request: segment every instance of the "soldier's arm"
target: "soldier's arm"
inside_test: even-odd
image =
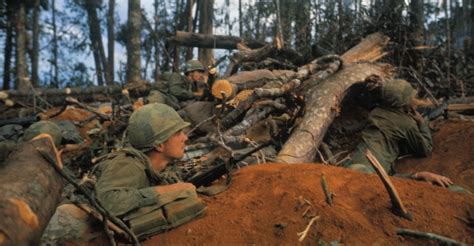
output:
[[[179,74],[175,73],[171,76],[169,83],[169,90],[171,94],[180,100],[185,100],[192,99],[195,97],[193,92],[187,90],[186,81],[183,80]]]
[[[425,157],[432,153],[433,145],[431,134],[428,126],[428,122],[425,121],[421,123],[415,124],[407,130],[407,143],[410,150],[417,156]]]
[[[138,208],[155,204],[158,202],[157,198],[157,194],[154,187],[139,188],[143,187],[147,180],[146,174],[144,173],[143,169],[133,164],[128,163],[123,163],[123,165],[114,165],[113,168],[105,168],[102,172],[96,184],[96,190],[97,196],[102,205],[114,215],[119,216]]]

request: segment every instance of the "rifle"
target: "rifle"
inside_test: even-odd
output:
[[[430,121],[435,119],[439,117],[441,115],[446,114],[446,113],[448,106],[447,100],[444,100],[443,103],[440,104],[436,107],[423,110],[422,115],[424,118],[430,120]]]
[[[241,156],[237,158],[232,157],[227,162],[223,157],[218,157],[213,161],[218,163],[217,165],[202,173],[197,174],[186,181],[191,183],[197,187],[210,185],[214,181],[218,179],[224,175],[227,175],[230,180],[231,178],[230,172],[236,164],[252,154],[273,143],[275,141],[270,141],[263,144],[249,151]]]
[[[221,57],[216,61],[212,64],[207,67],[207,69],[208,71],[214,68],[215,68],[226,59],[228,55],[225,55]]]
[[[204,93],[204,99],[209,99],[209,101],[213,101],[214,99],[214,97],[211,92],[211,89],[216,78],[216,74],[211,74],[210,72],[208,77],[207,84],[207,88]],[[207,70],[208,72],[215,68],[221,63],[229,56],[227,55],[225,55],[221,57],[216,61],[212,64],[207,67]]]

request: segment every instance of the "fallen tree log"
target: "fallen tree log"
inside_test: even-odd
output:
[[[212,85],[211,92],[214,97],[222,99],[222,93],[223,91],[227,99],[230,99],[238,93],[239,91],[247,89],[253,89],[264,85],[269,82],[278,82],[284,84],[293,79],[306,80],[313,74],[317,73],[317,79],[323,79],[332,74],[340,68],[342,61],[338,55],[329,55],[327,56],[321,57],[309,63],[298,68],[297,71],[287,70],[275,70],[271,71],[267,69],[256,70],[252,71],[244,71],[226,78],[225,80],[218,80]]]
[[[0,91],[0,101],[10,100],[14,102],[20,102],[23,104],[32,104],[34,100],[34,97],[40,97],[47,101],[50,104],[54,106],[59,106],[64,104],[66,97],[72,96],[84,103],[102,101],[110,101],[111,99],[123,94],[133,97],[139,97],[148,95],[149,91],[153,89],[159,89],[160,85],[153,83],[142,83],[137,86],[133,84],[133,87],[123,87],[119,85],[107,86],[99,86],[68,88],[60,89],[54,88],[42,89],[36,88],[33,92],[32,90],[28,91],[13,90],[9,91]]]
[[[291,78],[295,77],[295,72],[290,70],[276,70],[272,71],[265,69],[260,69],[262,70],[246,71],[236,74],[229,77],[224,80],[217,80],[213,85],[211,89],[213,96],[217,98],[222,99],[222,91],[227,99],[232,99],[239,91],[247,89],[252,89],[263,86],[267,83],[274,81],[274,82],[285,83],[291,80]]]
[[[312,162],[316,154],[318,148],[328,128],[337,114],[339,106],[348,90],[353,85],[375,76],[377,78],[382,80],[390,75],[390,66],[386,65],[372,64],[361,64],[350,65],[341,70],[321,83],[316,85],[309,91],[303,119],[299,126],[293,131],[290,137],[285,143],[278,155],[278,160],[287,163],[303,163]]]
[[[282,162],[291,163],[299,163],[312,162],[316,154],[318,148],[329,126],[337,114],[338,108],[349,88],[353,85],[364,81],[370,78],[375,78],[379,80],[383,80],[391,76],[391,66],[387,65],[364,63],[352,64],[363,61],[373,62],[380,58],[387,53],[382,51],[388,42],[388,38],[380,33],[376,33],[369,36],[342,56],[344,67],[336,73],[320,82],[317,82],[318,78],[312,77],[309,83],[314,85],[306,92],[306,110],[301,123],[295,129],[285,143],[278,155],[278,160]]]
[[[0,194],[2,194],[0,201],[0,239],[0,245],[37,245],[48,222],[60,201],[60,196],[63,185],[62,179],[55,171],[49,162],[47,162],[37,150],[38,147],[54,156],[54,151],[52,146],[48,140],[43,138],[22,145],[10,155],[6,161],[0,166]]]
[[[245,40],[239,37],[234,36],[216,35],[207,35],[189,32],[177,31],[175,34],[175,36],[168,39],[169,42],[182,46],[203,48],[224,49],[237,49],[237,44],[243,44],[249,48],[253,49],[260,48],[266,45],[267,43],[254,40]]]

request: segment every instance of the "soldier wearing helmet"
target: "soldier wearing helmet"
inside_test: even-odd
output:
[[[102,205],[114,215],[122,219],[130,225],[132,230],[140,237],[145,237],[177,226],[188,221],[204,212],[205,206],[197,196],[195,187],[189,183],[183,183],[177,173],[168,171],[167,166],[169,162],[183,157],[185,144],[188,138],[183,129],[189,126],[172,108],[164,104],[152,103],[140,108],[131,115],[127,129],[129,142],[132,147],[126,148],[102,157],[93,172],[97,176],[96,193]]]
[[[368,159],[364,154],[368,148],[376,157],[388,174],[395,175],[393,166],[396,160],[399,156],[409,154],[421,157],[425,157],[431,154],[433,145],[428,123],[415,108],[412,102],[416,95],[416,91],[407,81],[400,79],[395,79],[384,84],[381,89],[381,106],[373,109],[368,118],[368,124],[362,133],[362,141],[357,147],[352,156],[351,161],[345,163],[344,166],[351,169],[367,173],[371,173],[375,172]],[[417,172],[413,174],[398,174],[398,176],[431,182],[440,186],[458,188],[453,186],[453,182],[449,178],[429,172]]]
[[[176,98],[181,102],[195,99],[199,99],[203,97],[206,86],[204,79],[204,72],[206,71],[202,63],[197,60],[188,60],[185,65],[184,76],[176,73],[172,74],[172,75],[169,81],[169,93]]]

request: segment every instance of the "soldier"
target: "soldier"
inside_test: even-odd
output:
[[[189,124],[181,119],[175,110],[164,104],[153,103],[143,106],[131,115],[127,130],[130,143],[133,148],[126,148],[102,157],[99,163],[93,172],[97,176],[96,193],[98,198],[104,207],[130,225],[131,229],[141,238],[172,228],[184,223],[201,214],[205,211],[205,205],[197,196],[195,187],[189,183],[183,183],[177,173],[167,171],[167,165],[170,161],[183,158],[187,136],[183,131]]]
[[[175,73],[171,76],[169,83],[169,91],[171,95],[175,97],[180,101],[184,101],[189,100],[198,99],[203,96],[202,86],[205,69],[201,62],[197,60],[188,60],[185,65],[185,72],[184,70],[185,77]]]
[[[370,114],[368,120],[369,124],[362,132],[362,141],[353,153],[351,161],[344,164],[345,167],[367,173],[371,173],[375,172],[368,159],[365,154],[368,148],[375,156],[389,175],[395,175],[393,166],[397,158],[402,154],[412,154],[419,157],[426,157],[431,153],[433,144],[427,120],[423,118],[419,112],[417,112],[411,102],[417,93],[407,81],[399,79],[395,79],[383,85],[381,90],[382,96],[382,105],[374,109]],[[398,174],[397,176],[405,177],[434,183],[443,187],[451,187],[454,189],[458,189],[449,178],[429,172],[424,171],[411,174]]]
[[[23,142],[26,142],[31,140],[38,135],[43,134],[41,133],[49,134],[54,142],[55,146],[59,148],[61,144],[70,143],[82,143],[83,141],[74,125],[69,121],[60,121],[46,120],[42,120],[32,124],[30,127],[25,130],[23,136],[17,142],[9,140],[1,139],[5,141],[0,141],[0,163],[4,161],[13,150]],[[11,130],[13,125],[2,127],[2,129]],[[20,128],[16,128],[17,130],[21,129],[21,126],[17,126]]]
[[[167,87],[163,84],[161,89],[151,91],[148,97],[148,103],[164,103],[172,107],[176,110],[183,108],[192,102],[205,99],[206,97],[210,97],[210,93],[207,82],[204,79],[204,74],[206,70],[202,64],[202,63],[197,60],[188,60],[185,65],[184,76],[178,73],[166,74],[164,80],[167,81]],[[214,68],[209,71],[210,80],[213,80],[216,75],[217,70]]]

